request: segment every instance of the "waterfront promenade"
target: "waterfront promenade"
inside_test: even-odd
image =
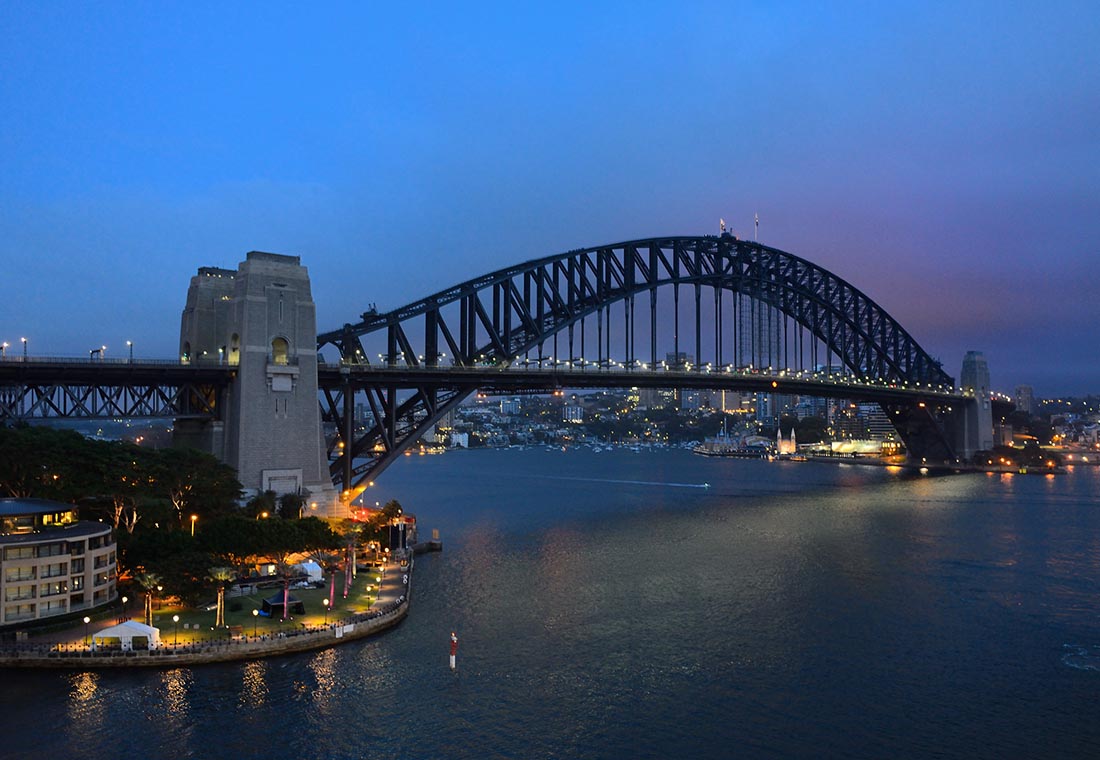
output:
[[[405,569],[391,561],[382,576],[377,597],[370,610],[321,624],[303,624],[297,629],[254,635],[241,635],[215,641],[186,641],[178,644],[163,629],[161,645],[153,650],[119,651],[95,651],[85,644],[91,635],[114,624],[114,619],[101,621],[86,632],[83,627],[77,627],[60,636],[55,635],[48,641],[41,639],[0,647],[0,667],[51,668],[174,667],[254,659],[325,648],[379,633],[400,623],[408,613],[412,582],[412,557]]]

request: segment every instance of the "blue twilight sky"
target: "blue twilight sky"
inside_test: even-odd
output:
[[[384,311],[489,270],[568,249],[655,235],[715,233],[719,216],[748,237],[758,210],[761,241],[808,258],[847,279],[883,305],[956,377],[966,349],[984,350],[999,390],[1030,382],[1040,396],[1100,391],[1100,2],[834,3],[809,2],[402,3],[294,4],[268,3],[42,3],[17,0],[0,4],[0,257],[4,273],[0,341],[28,337],[32,354],[81,355],[104,342],[117,357],[133,339],[138,357],[173,357],[188,280],[200,265],[235,266],[250,249],[299,254],[310,269],[322,331],[356,319],[370,301]]]

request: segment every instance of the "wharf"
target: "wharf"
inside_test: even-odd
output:
[[[410,548],[413,554],[417,555],[430,552],[440,552],[443,548],[441,540],[434,539],[427,541],[414,544]]]

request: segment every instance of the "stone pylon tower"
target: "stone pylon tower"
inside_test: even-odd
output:
[[[964,458],[969,459],[978,451],[990,451],[993,446],[993,431],[989,368],[983,353],[979,351],[968,351],[964,358],[960,378],[960,384],[966,394],[973,394],[974,402],[967,402],[962,433],[963,440],[959,450]]]
[[[305,513],[320,516],[341,516],[340,501],[329,476],[321,427],[317,384],[316,319],[308,273],[298,257],[251,251],[236,271],[203,267],[192,280],[181,322],[180,354],[183,361],[221,363],[237,368],[225,405],[222,423],[177,423],[176,440],[212,452],[237,470],[239,479],[248,492],[300,493],[305,499]]]

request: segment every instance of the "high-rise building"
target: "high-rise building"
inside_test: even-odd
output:
[[[1033,390],[1032,386],[1026,385],[1021,385],[1016,387],[1015,392],[1015,402],[1017,410],[1030,415],[1034,414],[1034,405]]]
[[[695,365],[694,356],[683,352],[676,353],[672,352],[667,352],[665,362],[669,368],[679,369],[683,369],[690,365]]]
[[[735,353],[734,363],[738,366],[770,367],[780,367],[783,362],[780,350],[781,314],[775,309],[761,301],[738,294],[735,298],[735,313],[737,321]]]
[[[718,409],[722,412],[737,412],[741,411],[742,405],[742,393],[735,391],[722,390],[718,392]]]
[[[571,403],[562,407],[562,421],[572,423],[583,423],[585,415],[584,407],[579,404]]]
[[[859,405],[859,415],[865,438],[871,440],[893,440],[896,436],[896,430],[880,406],[875,403],[864,403]]]

